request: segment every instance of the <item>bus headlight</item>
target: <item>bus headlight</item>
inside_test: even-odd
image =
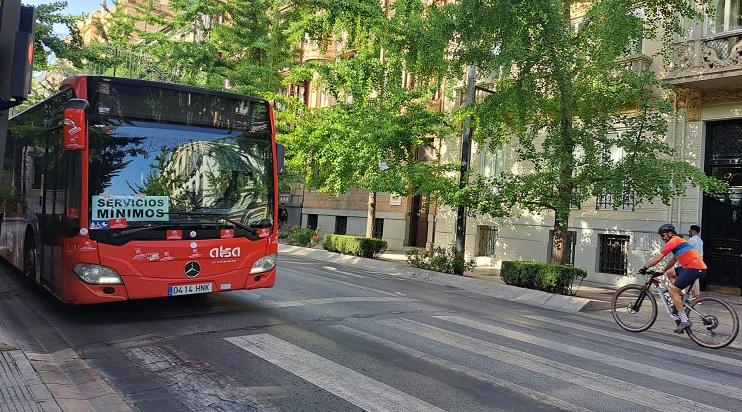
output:
[[[114,269],[108,267],[95,264],[83,263],[78,263],[73,268],[73,272],[84,282],[90,284],[123,284],[121,277]]]
[[[266,272],[271,270],[275,267],[277,256],[277,254],[271,254],[257,260],[252,267],[249,274],[254,274]]]

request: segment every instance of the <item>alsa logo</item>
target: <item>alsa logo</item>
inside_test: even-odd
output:
[[[209,256],[212,258],[222,258],[239,257],[241,253],[240,247],[230,248],[226,248],[221,246],[217,248],[212,248],[209,252]]]

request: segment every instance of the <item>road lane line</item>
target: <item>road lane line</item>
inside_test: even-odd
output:
[[[282,308],[303,306],[310,305],[319,305],[343,303],[362,302],[418,302],[421,300],[395,296],[393,297],[339,297],[327,298],[305,299],[285,301],[275,301],[269,302],[263,301],[260,303],[265,303],[273,308]]]
[[[327,276],[318,276],[317,278],[328,281],[340,284],[347,286],[353,287],[389,296],[396,296],[395,294],[386,291],[365,286],[332,278]],[[293,269],[284,268],[280,269],[282,270],[292,272],[298,275],[306,277],[307,273],[298,271]]]
[[[225,338],[229,342],[357,406],[367,411],[443,411],[428,403],[353,370],[338,364],[269,334],[255,334],[235,337]]]
[[[664,350],[678,354],[683,354],[708,360],[732,366],[738,366],[742,371],[742,361],[737,359],[731,358],[672,345],[653,341],[643,338],[638,337],[636,333],[617,333],[572,322],[563,321],[558,319],[532,315],[524,315],[524,317],[551,324],[578,330],[592,334],[604,336],[629,342],[633,344],[642,344],[650,347]],[[488,317],[496,320],[494,317]]]
[[[444,368],[484,382],[510,390],[522,396],[550,406],[564,410],[586,412],[590,410],[560,399],[547,395],[535,390],[501,379],[489,374],[481,372],[429,354],[401,344],[396,343],[344,325],[336,325],[331,327],[355,336],[378,344],[405,354],[414,358],[440,366]]]
[[[456,316],[434,316],[434,318],[512,339],[585,359],[604,363],[609,365],[678,384],[736,399],[742,400],[742,390],[738,387],[730,386],[661,368],[644,364],[567,344],[477,321]]]
[[[637,385],[604,375],[545,358],[508,347],[492,343],[430,325],[406,319],[397,319],[393,321],[379,321],[379,323],[458,348],[537,373],[621,399],[636,403],[653,409],[694,412],[699,410],[710,411],[723,411],[721,409],[686,399],[654,389]]]
[[[322,266],[323,269],[330,271],[336,274],[336,275],[340,275],[340,274],[360,279],[362,279],[366,278],[365,276],[353,273],[338,269],[338,268],[327,266]]]

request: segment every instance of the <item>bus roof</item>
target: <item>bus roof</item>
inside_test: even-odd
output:
[[[242,100],[246,100],[268,104],[269,102],[265,98],[251,96],[188,85],[156,81],[127,78],[120,77],[104,76],[77,75],[66,78],[61,84],[60,90],[70,85],[77,79],[86,78],[96,82],[107,82],[121,84],[125,84],[142,87],[153,87],[202,94],[217,96],[233,99]]]

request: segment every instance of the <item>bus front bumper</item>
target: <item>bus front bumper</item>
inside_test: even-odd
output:
[[[178,297],[171,295],[178,294],[211,293],[247,289],[269,288],[274,286],[276,278],[276,270],[275,266],[272,270],[257,274],[246,274],[246,270],[242,269],[202,278],[188,279],[179,279],[157,278],[138,276],[122,276],[123,284],[111,285],[93,285],[84,283],[76,276],[70,276],[71,287],[67,288],[65,304],[90,304],[112,302],[136,299],[142,299],[166,297]]]

